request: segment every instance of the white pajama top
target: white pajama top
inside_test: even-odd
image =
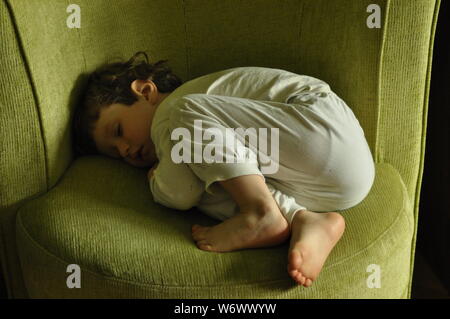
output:
[[[163,100],[155,112],[151,130],[151,135],[159,162],[149,183],[154,200],[164,206],[184,210],[196,207],[205,214],[223,221],[239,211],[237,205],[228,193],[216,182],[243,175],[256,174],[262,177],[290,225],[295,212],[304,209],[319,212],[343,210],[355,206],[366,197],[374,181],[375,171],[372,155],[359,122],[347,104],[335,94],[327,83],[310,76],[296,74],[285,70],[261,67],[237,67],[202,76],[184,83]]]

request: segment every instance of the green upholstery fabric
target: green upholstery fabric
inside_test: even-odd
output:
[[[347,229],[343,237],[331,254],[312,290],[297,286],[286,272],[288,243],[272,248],[245,250],[227,253],[213,253],[199,250],[191,238],[190,229],[193,222],[212,226],[218,222],[193,209],[189,211],[175,211],[154,203],[147,193],[145,170],[131,169],[124,163],[99,157],[90,157],[78,160],[71,166],[59,184],[45,195],[24,205],[19,211],[17,222],[19,251],[28,291],[32,297],[119,297],[125,295],[142,298],[206,298],[211,297],[234,298],[248,297],[255,298],[316,298],[405,296],[409,278],[411,244],[413,233],[413,218],[405,186],[398,172],[390,164],[377,164],[376,179],[369,196],[357,206],[343,212],[347,223]],[[81,266],[81,289],[68,289],[66,285],[66,267],[73,262]],[[382,272],[381,289],[367,289],[367,268],[371,263],[380,265]]]
[[[68,0],[0,0],[0,139],[0,258],[10,297],[63,296],[187,296],[242,296],[246,297],[285,296],[289,298],[367,296],[393,298],[410,296],[419,199],[422,176],[432,50],[440,0],[395,1],[380,0],[382,29],[366,28],[367,7],[373,1],[349,0],[224,1],[218,0],[170,0],[136,1],[115,0],[77,1],[81,9],[81,29],[66,28]],[[111,164],[107,158],[74,160],[70,135],[71,118],[82,80],[80,74],[90,72],[103,62],[119,57],[127,58],[139,50],[147,50],[151,60],[169,59],[170,66],[184,81],[219,70],[240,66],[261,66],[279,68],[323,79],[346,101],[360,121],[377,164],[377,189],[387,187],[370,195],[364,203],[345,213],[362,219],[349,220],[346,236],[330,258],[334,266],[326,270],[310,293],[297,288],[286,290],[283,285],[290,283],[285,272],[286,253],[281,248],[269,249],[274,258],[264,258],[260,251],[211,256],[192,250],[186,226],[204,216],[183,214],[154,205],[144,178],[132,168]],[[86,288],[77,291],[57,288],[60,267],[68,262],[83,264]],[[386,289],[367,289],[365,284],[366,272],[355,269],[358,264],[364,271],[371,255],[391,282],[383,279]],[[200,259],[184,257],[184,280],[172,273],[180,259],[179,255],[158,259],[158,251],[184,253],[185,249]],[[258,257],[270,271],[254,274],[242,261]],[[381,206],[383,221],[395,220],[396,235],[384,222],[370,220]],[[104,180],[103,193],[98,193],[99,177],[107,174],[101,167],[109,167],[120,171],[108,173],[112,180]],[[218,269],[200,280],[196,263]],[[122,246],[101,244],[103,238],[116,233]],[[209,283],[217,289],[193,292],[192,286]],[[132,182],[140,181],[123,195],[110,195]],[[69,185],[81,185],[84,175],[86,186],[77,194]],[[152,244],[143,245],[142,240],[150,235]],[[83,193],[91,188],[97,199]],[[255,281],[263,282],[267,289],[259,289]],[[107,201],[112,215],[104,215]],[[137,233],[137,224],[149,226]],[[104,232],[91,230],[95,225]],[[91,221],[88,212],[94,212]]]

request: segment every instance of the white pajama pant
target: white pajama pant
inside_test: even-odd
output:
[[[368,194],[373,184],[375,176],[375,168],[372,156],[361,126],[350,108],[333,91],[317,99],[312,92],[298,97],[298,104],[311,110],[317,114],[320,121],[329,119],[333,127],[326,132],[326,140],[323,134],[316,142],[313,134],[306,137],[311,140],[311,147],[295,150],[287,150],[294,155],[284,156],[280,153],[280,169],[276,174],[264,175],[266,184],[280,208],[281,212],[290,224],[296,212],[302,209],[318,212],[340,211],[353,207],[362,201]],[[200,202],[197,206],[200,211],[216,219],[224,220],[233,216],[239,212],[239,208],[229,194],[222,188],[217,187],[214,195],[205,192]],[[326,166],[322,159],[326,157]],[[281,143],[284,136],[280,136]]]

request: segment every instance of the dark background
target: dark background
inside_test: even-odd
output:
[[[416,258],[412,294],[412,298],[436,298],[449,297],[450,285],[450,219],[450,183],[449,179],[450,161],[450,110],[450,28],[449,24],[450,16],[450,0],[442,0],[438,19],[433,54],[433,61],[428,114],[425,160],[420,203]],[[1,271],[0,274],[0,298],[8,298]]]
[[[434,46],[433,62],[427,125],[426,148],[419,217],[417,244],[418,253],[422,255],[446,290],[450,292],[450,235],[449,231],[450,223],[450,183],[449,179],[450,161],[449,153],[450,149],[450,79],[450,28],[449,24],[450,14],[450,4],[448,0],[442,0],[439,15]],[[414,272],[417,278],[423,274]],[[417,272],[422,271],[418,267]]]

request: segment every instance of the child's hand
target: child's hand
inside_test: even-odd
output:
[[[157,168],[159,162],[157,160],[153,166],[148,172],[148,179],[150,179],[153,175],[154,170]]]

